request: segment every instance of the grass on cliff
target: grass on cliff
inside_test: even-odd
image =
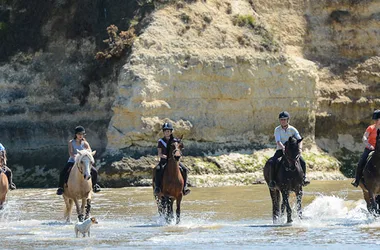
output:
[[[274,150],[270,149],[256,151],[252,154],[234,153],[225,154],[218,156],[193,157],[187,156],[184,163],[191,169],[192,174],[200,175],[209,174],[220,175],[224,174],[245,173],[252,173],[261,172],[267,160],[274,155]],[[341,167],[341,163],[335,158],[323,152],[305,151],[302,155],[306,162],[308,171],[315,171],[328,172],[339,171]]]

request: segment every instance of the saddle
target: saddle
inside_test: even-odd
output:
[[[64,179],[64,183],[67,184],[71,170],[73,167],[74,166],[70,166],[65,174]]]

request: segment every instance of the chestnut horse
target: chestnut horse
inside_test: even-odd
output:
[[[72,168],[71,168],[68,180],[64,187],[64,191],[63,196],[66,206],[64,217],[68,223],[70,219],[72,211],[73,203],[75,203],[79,221],[83,221],[84,218],[86,219],[90,217],[91,202],[91,198],[92,184],[90,170],[93,163],[94,165],[94,160],[93,155],[95,155],[96,151],[82,150],[78,150],[75,158],[75,162]],[[84,210],[86,206],[86,213],[85,218],[84,215]],[[79,206],[79,202],[81,199],[81,206]]]
[[[360,182],[360,187],[362,188],[365,201],[366,201],[368,210],[371,214],[376,215],[380,214],[379,202],[380,188],[380,138],[379,133],[380,135],[380,130],[377,130],[377,133],[375,149],[371,156],[369,158],[368,162],[367,162],[363,171],[363,177]]]
[[[181,155],[181,150],[183,147],[182,141],[182,136],[178,139],[170,139],[167,145],[168,149],[168,160],[164,170],[162,184],[161,193],[156,197],[158,208],[159,214],[164,216],[168,224],[174,218],[173,211],[173,204],[176,200],[176,224],[180,223],[180,211],[183,194],[184,181],[181,173],[179,164]]]
[[[8,184],[8,179],[5,173],[5,155],[4,151],[1,151],[0,154],[0,209],[3,209],[3,205],[4,205],[9,187]]]
[[[298,216],[301,220],[302,214],[301,207],[303,191],[302,192],[303,171],[299,160],[300,156],[299,144],[303,139],[298,140],[294,137],[289,137],[289,140],[285,144],[285,152],[280,161],[276,163],[275,172],[275,179],[276,185],[274,189],[269,189],[272,201],[272,211],[273,223],[277,223],[280,216],[280,200],[282,195],[281,213],[284,213],[285,207],[287,211],[287,223],[292,223],[292,210],[289,203],[289,195],[291,191],[295,192],[297,201],[297,210]],[[264,178],[268,184],[270,180],[270,172],[271,164],[269,159],[264,166]]]

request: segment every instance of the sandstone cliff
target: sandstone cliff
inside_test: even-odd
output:
[[[285,108],[292,114],[291,121],[305,137],[307,148],[319,148],[339,158],[346,174],[351,170],[362,148],[360,139],[370,120],[372,109],[379,108],[379,41],[378,36],[380,5],[377,1],[334,0],[328,1],[275,0],[167,1],[85,1],[78,3],[63,1],[47,3],[40,1],[31,6],[27,0],[0,4],[0,52],[1,121],[2,135],[0,139],[7,147],[15,169],[16,179],[25,186],[52,186],[56,182],[57,172],[66,160],[66,142],[72,135],[72,128],[79,124],[86,126],[89,142],[105,159],[100,170],[104,181],[110,185],[134,184],[126,179],[115,181],[115,172],[120,176],[129,171],[129,165],[122,161],[109,165],[124,156],[132,156],[140,162],[131,164],[138,167],[144,160],[143,155],[154,154],[156,141],[160,136],[160,125],[165,120],[173,121],[177,134],[184,134],[187,154],[200,155],[247,149],[251,151],[273,146],[273,131],[278,113]],[[113,23],[125,30],[136,21],[140,31],[131,51],[123,60],[100,63],[93,60],[95,53],[102,49],[102,39],[106,38],[105,28]],[[149,177],[149,169],[131,169],[131,179],[137,181]],[[200,165],[189,163],[195,171]]]

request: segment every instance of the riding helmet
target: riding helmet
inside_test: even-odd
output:
[[[290,118],[290,114],[286,111],[282,111],[279,115],[279,119],[283,119],[288,118],[289,119]]]
[[[165,122],[162,127],[163,130],[173,130],[173,127],[171,123]]]
[[[373,112],[372,119],[375,120],[380,119],[380,110],[376,110]]]
[[[85,130],[83,126],[77,126],[75,129],[75,134],[81,133],[85,134]]]

